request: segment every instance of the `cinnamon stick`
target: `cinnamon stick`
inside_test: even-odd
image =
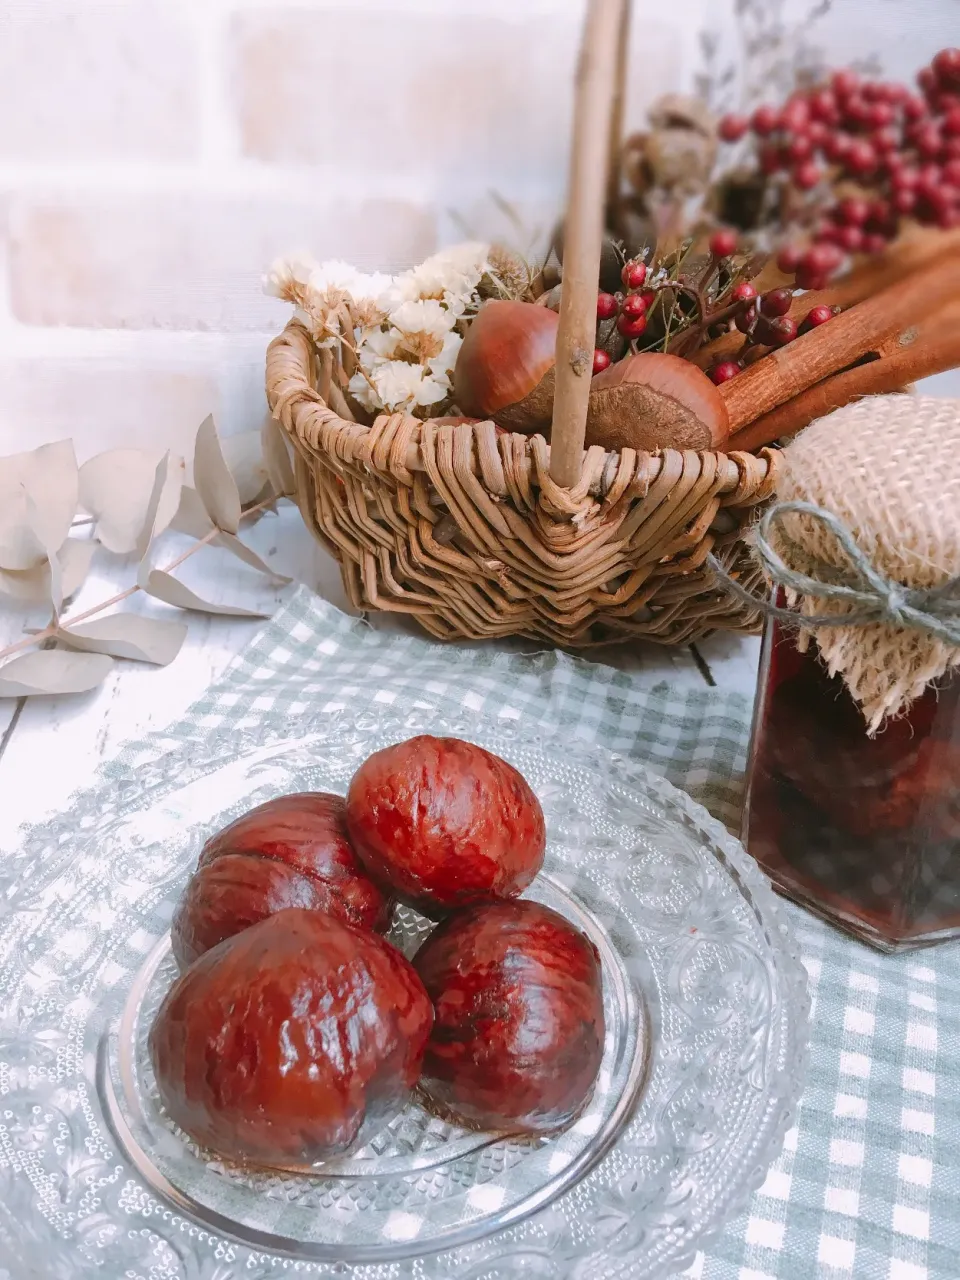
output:
[[[960,291],[960,253],[941,261],[937,260],[900,283],[884,289],[770,355],[718,389],[728,408],[731,435],[832,375],[851,366],[891,338],[938,310]]]
[[[727,450],[753,451],[784,437],[792,435],[826,414],[864,396],[896,392],[915,381],[960,365],[960,314],[955,322],[920,337],[909,346],[889,341],[877,359],[833,375],[791,399],[732,435],[725,446]]]
[[[806,292],[795,298],[788,314],[799,323],[813,307],[820,305],[837,306],[844,309],[857,305],[879,291],[900,283],[916,272],[938,262],[942,266],[949,257],[960,254],[960,231],[918,231],[896,241],[885,253],[863,263],[849,275],[823,290]],[[735,357],[743,344],[743,335],[736,333],[726,334],[701,348],[689,358],[702,369],[706,369],[716,362]],[[791,284],[789,277],[783,275],[777,283]]]

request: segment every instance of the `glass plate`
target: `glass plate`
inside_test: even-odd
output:
[[[798,1101],[805,1062],[806,978],[769,886],[738,843],[698,805],[640,765],[581,741],[565,742],[559,728],[451,717],[397,702],[380,711],[319,713],[298,722],[295,739],[275,722],[188,744],[78,796],[69,813],[29,833],[8,877],[0,965],[0,1236],[28,1277],[36,1264],[45,1280],[92,1275],[148,1280],[259,1280],[285,1273],[391,1280],[608,1280],[663,1276],[685,1265],[707,1237],[743,1207],[779,1148]],[[528,895],[555,907],[591,936],[602,953],[607,1032],[601,1073],[588,1107],[564,1134],[532,1138],[472,1132],[441,1121],[416,1100],[362,1150],[308,1169],[254,1172],[217,1159],[179,1132],[160,1109],[145,1047],[148,1025],[175,973],[166,936],[173,905],[209,833],[275,794],[311,788],[343,792],[356,766],[373,750],[420,732],[448,733],[480,743],[520,767],[542,800],[548,823],[547,864]],[[390,936],[410,955],[431,927],[414,912],[402,910]]]

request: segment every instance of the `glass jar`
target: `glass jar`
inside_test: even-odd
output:
[[[956,673],[930,685],[902,716],[887,722],[873,739],[867,736],[865,718],[839,676],[830,677],[813,640],[801,654],[796,630],[771,621],[765,634],[751,749],[742,839],[779,891],[847,931],[885,951],[903,950],[960,936],[960,679]]]

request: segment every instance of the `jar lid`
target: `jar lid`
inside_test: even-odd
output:
[[[810,426],[784,449],[778,500],[808,502],[836,516],[877,573],[908,590],[937,588],[960,575],[960,402],[903,393],[866,398],[837,410]],[[960,649],[925,629],[883,621],[856,625],[810,626],[801,637],[812,636],[831,674],[839,674],[863,711],[871,734],[888,717],[897,714],[931,683],[960,661]],[[791,571],[824,581],[824,567],[835,569],[839,578],[850,571],[850,559],[829,525],[804,512],[787,512],[769,532],[769,542]],[[846,601],[787,591],[789,601],[808,617],[853,614],[856,608]]]

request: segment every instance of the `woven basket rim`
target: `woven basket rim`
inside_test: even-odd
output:
[[[294,317],[272,341],[267,348],[266,385],[269,408],[277,420],[286,415],[297,437],[310,449],[337,454],[339,442],[347,445],[346,453],[375,472],[429,470],[423,455],[431,436],[451,434],[463,439],[465,433],[475,442],[467,463],[480,481],[497,480],[495,455],[509,450],[513,463],[530,469],[536,489],[548,489],[555,503],[571,507],[571,516],[585,499],[605,498],[633,482],[642,481],[645,487],[662,474],[668,461],[691,453],[702,461],[712,457],[723,474],[719,490],[726,498],[725,505],[736,505],[738,492],[753,494],[772,473],[773,450],[765,448],[754,453],[716,450],[682,451],[667,449],[648,452],[629,449],[611,451],[595,445],[584,449],[579,483],[571,490],[562,489],[550,479],[550,443],[542,436],[502,431],[491,421],[435,424],[403,412],[379,414],[371,425],[344,418],[328,405],[313,383],[311,362],[320,353],[308,329]],[[494,483],[493,491],[506,495],[505,483]],[[335,447],[331,449],[320,444],[322,435]],[[378,446],[365,448],[374,436]]]

